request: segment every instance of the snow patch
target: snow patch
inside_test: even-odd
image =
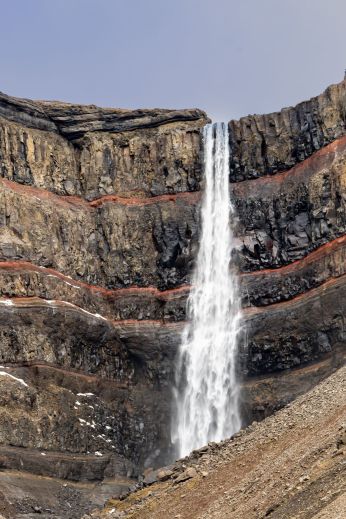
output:
[[[12,300],[10,299],[0,299],[0,303],[5,305],[8,306],[14,306],[14,304]]]
[[[72,308],[85,314],[89,316],[96,317],[97,319],[101,319],[105,321],[109,321],[104,317],[99,314],[95,314],[88,311],[69,302],[62,300],[56,301],[58,300],[46,300],[47,303],[51,305],[62,303],[64,305]]]
[[[0,371],[0,376],[6,376],[11,378],[18,382],[22,385],[26,387],[29,387],[27,383],[23,380],[12,375],[6,372],[2,371]]]

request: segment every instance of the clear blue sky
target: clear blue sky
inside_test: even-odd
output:
[[[0,0],[0,90],[12,95],[40,99],[53,99],[118,107],[165,107],[173,108],[198,107],[206,110],[214,120],[226,120],[248,114],[274,111],[318,94],[329,84],[341,80],[346,66],[346,0]]]

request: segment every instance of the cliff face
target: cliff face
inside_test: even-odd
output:
[[[0,333],[1,391],[0,450],[3,466],[72,479],[99,479],[113,474],[135,476],[142,467],[164,463],[169,449],[169,420],[174,361],[185,316],[185,304],[198,243],[202,153],[201,130],[208,120],[201,110],[146,110],[130,111],[15,99],[0,95]],[[243,421],[262,418],[304,391],[342,362],[345,340],[346,287],[345,280],[346,237],[346,83],[329,87],[322,96],[276,114],[249,117],[230,123],[232,197],[237,208],[236,232],[238,244],[235,260],[239,269],[245,324],[241,347],[240,367],[243,374]]]
[[[293,108],[286,108],[279,112],[266,115],[256,115],[244,117],[238,121],[229,122],[231,152],[231,181],[236,182],[274,174],[278,172],[285,171],[308,158],[317,151],[345,134],[346,102],[345,84],[343,82],[331,86],[321,95],[299,104]]]

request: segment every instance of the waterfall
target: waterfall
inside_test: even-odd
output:
[[[175,407],[176,411],[172,426],[172,439],[181,457],[211,441],[219,441],[230,436],[241,428],[238,403],[239,391],[236,376],[237,337],[239,330],[241,313],[237,285],[237,277],[230,267],[230,262],[234,241],[232,230],[232,219],[234,209],[230,201],[229,182],[229,146],[227,125],[222,122],[205,126],[203,135],[205,188],[201,218],[201,236],[195,271],[193,275],[192,289],[187,304],[188,323],[183,331],[176,371]]]

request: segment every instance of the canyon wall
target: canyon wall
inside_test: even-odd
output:
[[[185,305],[198,245],[203,153],[201,129],[209,120],[201,110],[120,110],[17,99],[0,94],[0,399],[0,461],[3,466],[69,479],[100,479],[112,475],[136,476],[143,468],[165,463],[170,456],[169,426],[174,360],[185,318]],[[330,86],[321,96],[274,114],[247,117],[229,123],[231,157],[230,170],[231,194],[238,213],[235,228],[238,245],[234,260],[238,272],[245,316],[240,351],[244,423],[264,417],[302,393],[342,363],[345,348],[346,280],[346,83]]]

